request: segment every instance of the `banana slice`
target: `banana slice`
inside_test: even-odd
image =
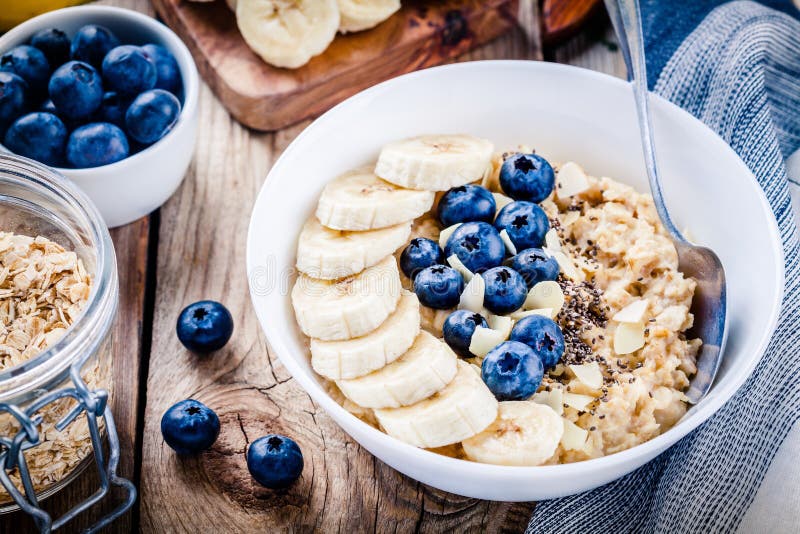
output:
[[[564,429],[561,417],[549,406],[530,401],[500,401],[497,419],[481,433],[463,441],[462,445],[467,456],[471,460],[482,463],[513,466],[533,466],[540,465],[553,456],[561,439]]]
[[[467,362],[458,361],[458,372],[449,385],[433,396],[416,404],[404,407],[375,410],[375,416],[387,434],[412,445],[423,448],[432,448],[456,443],[479,433],[492,423],[497,416],[498,402],[476,373]]]
[[[358,378],[337,381],[337,385],[347,398],[360,406],[368,408],[395,408],[411,405],[429,397],[447,386],[456,374],[458,361],[456,355],[446,344],[427,332],[421,331],[410,349],[397,360],[374,372]]]
[[[342,341],[327,341],[312,339],[310,343],[311,359],[312,366],[317,373],[331,380],[350,379],[368,374],[394,361],[411,347],[420,330],[420,307],[418,299],[413,292],[403,291],[396,309],[378,328],[364,336]]]
[[[376,165],[375,172],[379,177],[402,187],[434,191],[443,191],[447,189],[480,180],[491,167],[491,160],[494,147],[490,141],[467,135],[427,135],[401,140],[387,144],[382,149]]]
[[[388,227],[416,219],[431,209],[435,196],[433,192],[403,189],[378,178],[373,172],[373,167],[365,167],[345,173],[326,185],[319,199],[316,216],[323,225],[332,229],[358,231]]]
[[[341,18],[339,27],[339,31],[343,33],[360,31],[372,28],[387,19],[400,8],[400,0],[338,0],[339,9]]]
[[[412,223],[408,222],[382,229],[359,232],[332,230],[321,225],[315,216],[305,223],[298,239],[296,266],[300,271],[312,277],[325,280],[333,280],[348,277],[376,264],[384,258],[389,256],[406,243],[410,235]]]
[[[292,290],[292,301],[297,321],[303,333],[310,337],[325,340],[343,340],[362,336],[378,328],[396,308],[400,297],[401,285],[395,257],[389,256],[376,265],[366,269],[357,275],[337,281],[319,280],[300,273]]]
[[[340,23],[339,9],[336,0],[236,0],[236,18],[240,33],[250,48],[266,62],[277,67],[297,68],[305,64],[314,56],[323,52],[334,39]]]

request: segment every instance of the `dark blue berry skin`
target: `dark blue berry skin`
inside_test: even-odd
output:
[[[100,68],[103,60],[107,53],[112,49],[119,46],[120,42],[114,34],[106,28],[98,25],[86,25],[79,29],[71,41],[70,52],[72,59],[87,63],[98,69]]]
[[[413,238],[402,252],[400,258],[400,268],[407,277],[413,281],[416,275],[423,269],[430,266],[443,263],[444,257],[444,253],[437,243],[427,238]]]
[[[131,45],[122,45],[111,49],[102,61],[102,73],[105,89],[124,95],[135,95],[153,88],[156,82],[156,66],[139,47]]]
[[[517,250],[521,250],[529,248],[540,247],[544,241],[544,237],[550,227],[548,218],[543,209],[535,203],[526,201],[515,201],[507,205],[500,210],[494,222],[494,226],[499,232],[505,229]]]
[[[10,72],[16,74],[25,80],[32,94],[38,97],[46,95],[48,81],[50,74],[50,66],[44,54],[38,49],[28,45],[21,45],[13,48],[7,52],[0,56],[0,71]]]
[[[164,413],[161,420],[161,430],[164,441],[177,453],[183,455],[189,455],[198,453],[211,447],[218,436],[220,429],[220,422],[216,413],[201,402],[191,399],[186,399],[175,404]]]
[[[129,154],[129,144],[123,131],[118,127],[109,123],[90,123],[74,130],[68,138],[66,154],[67,162],[74,168],[90,168],[110,164],[126,158]]]
[[[99,108],[102,102],[103,90],[101,77],[91,65],[77,61],[71,61],[56,69],[49,82],[49,95],[60,115],[72,119],[80,119],[87,118]]]
[[[529,288],[531,288],[541,281],[555,281],[560,271],[559,265],[553,257],[547,255],[542,249],[536,248],[530,248],[520,252],[508,260],[508,265],[513,269],[520,273]]]
[[[449,315],[445,321],[443,327],[443,337],[445,341],[456,353],[465,358],[470,358],[476,356],[469,351],[469,348],[472,336],[477,326],[488,328],[488,324],[486,320],[482,315],[466,310],[456,310]]]
[[[105,92],[102,101],[100,108],[94,114],[95,119],[99,122],[107,122],[120,127],[124,127],[125,118],[125,114],[130,103],[130,99],[128,99],[115,92]]]
[[[30,41],[30,45],[40,50],[46,57],[51,69],[53,69],[70,60],[70,40],[66,33],[56,28],[50,28],[41,30],[33,35]]]
[[[220,349],[229,341],[234,329],[233,319],[227,308],[220,303],[215,301],[206,300],[196,302],[183,309],[178,318],[176,327],[179,340],[189,350],[198,353],[209,353]]]
[[[546,368],[556,365],[564,352],[565,346],[563,334],[559,326],[552,320],[546,317],[535,315],[531,315],[518,320],[512,329],[510,340],[523,343],[530,347],[539,357]]]
[[[445,228],[454,224],[472,221],[481,221],[489,223],[493,222],[496,210],[496,203],[492,194],[485,187],[470,184],[452,188],[443,195],[438,204],[437,213],[440,221]]]
[[[507,341],[500,344],[487,354],[482,363],[481,370],[481,375],[484,382],[499,401],[517,400],[524,400],[532,396],[538,388],[541,382],[544,370],[542,362],[535,352],[525,344],[515,341]]]
[[[445,257],[448,258],[455,253],[463,264],[473,273],[479,273],[501,264],[505,254],[506,248],[498,232],[491,224],[484,222],[468,222],[460,225],[449,238],[445,246]]]
[[[126,112],[125,121],[127,132],[137,141],[144,144],[151,144],[159,140],[171,130],[177,122],[181,111],[181,104],[174,95],[161,89],[153,89],[142,93],[133,101]]]
[[[499,178],[501,187],[506,194],[516,200],[524,200],[538,203],[548,197],[554,188],[555,176],[552,166],[543,157],[533,154],[517,154],[506,159],[501,167]]]
[[[426,268],[419,272],[414,279],[414,290],[420,301],[425,306],[436,309],[449,309],[455,307],[459,302],[464,286],[463,277],[453,268],[442,265],[435,265]]]
[[[302,452],[296,442],[290,438],[276,434],[270,434],[257,439],[247,448],[247,467],[251,475],[259,484],[270,489],[282,489],[288,487],[300,477],[304,464]]]
[[[182,87],[182,80],[179,67],[174,57],[167,49],[162,46],[153,44],[146,44],[141,47],[143,51],[152,62],[156,65],[157,77],[155,88],[166,90],[177,96],[178,96]]]
[[[68,134],[67,128],[59,118],[54,114],[42,112],[35,112],[23,116],[13,123],[5,134],[4,143],[9,150],[16,154],[33,159],[50,166],[58,166],[63,164],[64,157]]]
[[[17,75],[12,73],[0,71],[0,135],[26,110],[28,103],[27,93],[28,89],[27,83],[23,79]]]
[[[496,314],[507,314],[520,308],[526,299],[527,295],[527,286],[522,276],[513,269],[504,266],[490,269],[482,274],[485,284],[484,306],[490,311]]]

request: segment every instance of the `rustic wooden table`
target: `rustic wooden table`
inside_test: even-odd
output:
[[[116,324],[115,383],[112,399],[122,450],[120,474],[135,481],[140,493],[135,508],[106,530],[117,532],[246,532],[274,530],[341,532],[385,531],[523,531],[535,503],[508,503],[481,501],[445,493],[409,479],[380,462],[350,439],[293,381],[269,347],[251,310],[244,264],[245,238],[251,207],[272,163],[309,122],[272,133],[255,133],[236,124],[206,86],[200,88],[200,118],[195,156],[183,185],[158,212],[113,232],[121,282],[121,310]],[[606,20],[596,19],[578,36],[557,47],[541,47],[537,1],[522,0],[519,28],[458,60],[525,58],[569,63],[622,76],[625,70]],[[250,440],[270,432],[283,432],[297,439],[305,454],[306,467],[301,480],[286,492],[275,493],[255,485],[247,474],[244,451]],[[159,428],[160,416],[171,404],[186,397],[198,398],[216,410],[222,421],[221,435],[211,450],[194,458],[179,458],[163,442]],[[184,350],[175,336],[175,319],[184,305],[203,298],[220,300],[232,311],[237,329],[226,348],[208,357],[197,357]],[[66,489],[44,503],[56,517],[96,488],[97,478],[89,470]],[[18,513],[0,518],[0,532],[17,534],[34,530],[31,520]],[[108,500],[72,524],[70,531],[85,528],[114,505]],[[102,1],[154,14],[148,0],[108,0]]]

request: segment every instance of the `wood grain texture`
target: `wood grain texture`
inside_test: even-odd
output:
[[[602,0],[543,0],[541,13],[542,21],[542,38],[545,43],[555,43],[563,40],[577,33],[583,24],[595,13],[601,9]]]
[[[582,33],[554,48],[548,50],[548,58],[560,63],[570,64],[620,77],[625,79],[627,73],[625,64],[621,54],[616,36],[607,19],[601,18],[590,25],[586,27]]]
[[[373,30],[337,36],[327,50],[299,69],[283,69],[270,66],[251,51],[239,33],[234,15],[222,0],[211,2],[188,2],[184,0],[152,0],[160,15],[183,39],[191,51],[202,75],[224,105],[237,120],[250,127],[260,130],[275,130],[321,113],[352,94],[396,75],[442,63],[502,34],[513,26],[518,0],[443,0],[435,2],[409,1],[399,12]]]

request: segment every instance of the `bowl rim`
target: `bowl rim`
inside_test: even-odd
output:
[[[529,477],[556,478],[584,475],[589,471],[598,472],[633,464],[640,458],[651,458],[673,445],[711,417],[729,400],[749,377],[766,350],[776,328],[783,301],[785,288],[785,257],[777,221],[764,193],[752,172],[727,143],[715,132],[691,114],[660,96],[651,93],[651,105],[699,124],[709,135],[709,142],[732,153],[743,170],[750,178],[750,184],[767,218],[770,244],[777,257],[774,275],[777,285],[777,293],[770,312],[769,327],[762,333],[751,361],[746,367],[739,368],[737,375],[716,395],[704,398],[698,405],[692,406],[678,423],[665,432],[645,442],[625,450],[597,458],[572,463],[540,466],[506,466],[487,464],[452,458],[407,444],[367,424],[343,408],[313,379],[300,369],[293,359],[280,355],[294,352],[285,342],[286,336],[295,334],[281,331],[255,303],[259,299],[252,270],[257,266],[251,244],[257,237],[254,214],[257,207],[269,196],[279,192],[277,182],[271,176],[281,173],[302,139],[315,127],[336,119],[340,113],[394,84],[411,81],[447,71],[479,69],[531,69],[535,71],[569,72],[589,83],[611,84],[620,87],[628,85],[625,80],[603,73],[575,66],[555,63],[523,60],[484,60],[450,64],[412,72],[383,82],[358,93],[340,103],[313,121],[286,148],[270,169],[256,199],[248,228],[246,256],[248,280],[251,300],[261,327],[274,352],[301,387],[339,424],[339,418],[346,419],[360,431],[367,434],[382,448],[422,462],[437,461],[445,468],[454,469],[469,477],[510,477],[524,479]],[[349,435],[353,436],[349,430],[343,429]]]
[[[123,159],[109,164],[88,168],[50,167],[58,172],[71,178],[107,180],[108,172],[120,171],[130,165],[136,165],[138,161],[150,154],[166,141],[191,125],[191,119],[197,112],[199,97],[199,75],[193,57],[185,44],[173,30],[155,18],[141,12],[116,6],[82,5],[68,7],[43,13],[23,22],[0,36],[0,53],[3,53],[8,43],[22,37],[30,38],[36,28],[43,22],[52,20],[54,26],[57,26],[57,21],[65,15],[79,14],[87,19],[86,24],[92,24],[91,17],[98,15],[109,15],[145,26],[162,37],[162,46],[167,44],[174,56],[176,51],[180,57],[175,58],[182,76],[184,97],[178,120],[170,131],[162,138],[142,150]],[[17,156],[19,155],[5,147],[0,139],[0,151]]]

